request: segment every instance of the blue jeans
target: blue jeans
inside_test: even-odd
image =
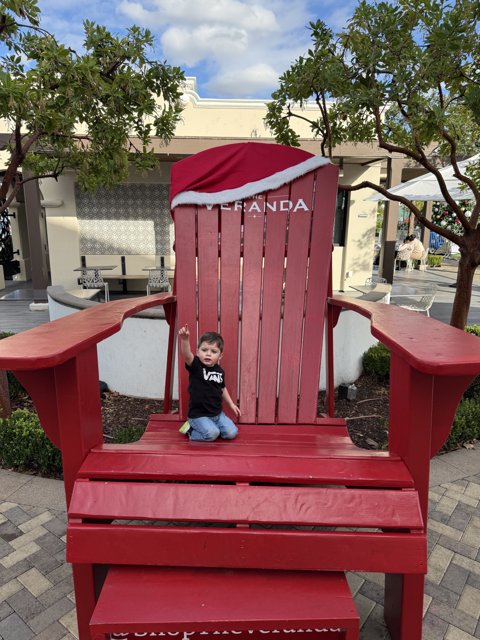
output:
[[[202,441],[207,442],[216,440],[219,436],[224,439],[234,439],[238,433],[238,429],[231,419],[222,412],[216,416],[208,417],[188,418],[191,429],[189,433],[190,440],[195,441]]]

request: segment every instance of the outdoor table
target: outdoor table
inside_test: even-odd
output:
[[[93,272],[93,279],[101,279],[102,277],[100,271],[107,271],[111,270],[116,269],[118,265],[98,265],[94,266],[81,266],[72,270],[82,272],[82,276],[86,272]],[[79,278],[79,283],[83,283],[80,281],[83,279]]]
[[[117,265],[98,265],[94,266],[81,266],[74,269],[74,271],[92,271],[97,272],[111,270],[115,269],[119,266]]]
[[[408,308],[417,307],[420,299],[432,292],[427,287],[419,287],[400,284],[394,284],[390,293],[390,302],[391,304]],[[355,286],[350,284],[350,288],[351,288],[364,294],[371,292],[372,290],[371,286],[361,285]]]
[[[405,285],[393,284],[390,296],[392,298],[413,298],[417,299],[422,297],[428,293],[428,290],[425,288]],[[364,285],[349,285],[351,289],[353,289],[364,294],[372,291],[372,287]]]

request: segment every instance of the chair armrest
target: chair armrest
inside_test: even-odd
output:
[[[355,311],[370,319],[372,334],[390,349],[389,450],[401,456],[409,469],[416,484],[421,487],[420,498],[423,516],[426,520],[428,505],[428,462],[441,448],[448,437],[458,404],[464,391],[480,371],[480,339],[454,327],[408,310],[396,306],[360,301],[342,295],[329,299],[330,308],[338,315],[343,308]]]
[[[0,342],[0,369],[17,371],[43,369],[56,366],[63,363],[120,330],[125,319],[143,310],[154,306],[172,304],[176,299],[171,293],[160,293],[150,296],[126,300],[121,300],[105,304],[100,304],[53,321],[17,335],[6,338]]]
[[[416,370],[426,374],[442,376],[480,375],[480,341],[478,337],[441,322],[393,305],[383,305],[373,302],[362,301],[345,296],[336,296],[329,299],[329,304],[340,309],[343,308],[355,311],[371,320],[371,333],[376,337],[394,353],[397,354]]]

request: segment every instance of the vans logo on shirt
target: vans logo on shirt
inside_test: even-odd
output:
[[[209,381],[217,382],[218,383],[222,383],[223,381],[223,374],[222,372],[212,371],[207,371],[204,367],[203,370],[203,374],[204,380]]]

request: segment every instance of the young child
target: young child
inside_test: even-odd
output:
[[[222,412],[222,400],[232,410],[238,418],[241,414],[240,410],[232,400],[225,386],[225,376],[224,371],[218,364],[223,355],[224,342],[220,334],[213,332],[204,333],[199,339],[197,353],[194,357],[191,349],[189,340],[190,334],[187,324],[179,330],[180,342],[180,351],[185,361],[185,365],[189,373],[189,385],[188,389],[190,396],[188,412],[188,424],[183,425],[179,431],[188,434],[191,441],[213,441],[220,437],[224,439],[234,439],[238,433],[238,427]]]

